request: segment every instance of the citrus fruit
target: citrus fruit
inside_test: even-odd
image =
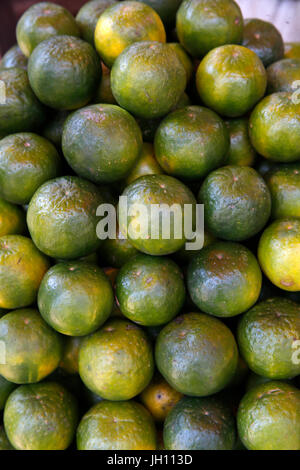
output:
[[[27,57],[29,57],[37,45],[41,42],[53,36],[61,35],[80,36],[80,30],[74,18],[69,11],[59,5],[49,2],[43,2],[33,5],[27,9],[18,22],[16,32],[18,44],[23,53]]]
[[[48,260],[36,247],[30,239],[21,235],[7,235],[0,238],[0,308],[9,309],[13,309],[31,305],[36,299],[38,289],[41,281],[49,266]]]
[[[79,26],[81,33],[82,38],[86,41],[93,45],[94,45],[94,35],[96,26],[99,18],[102,13],[110,6],[116,3],[116,0],[91,0],[86,3],[81,7],[76,16],[76,21]]]
[[[267,84],[267,77],[265,69],[261,61],[253,51],[242,46],[234,45],[226,45],[214,49],[207,54],[201,62],[198,68],[196,76],[196,83],[198,92],[204,104],[220,114],[229,117],[238,117],[243,115],[252,109],[257,102],[264,96]]]
[[[0,410],[3,410],[7,399],[11,393],[16,387],[16,384],[13,383],[8,381],[2,376],[0,374]]]
[[[23,234],[26,229],[26,218],[25,213],[23,209],[1,198],[0,199],[0,237],[5,236],[11,234]]]
[[[300,375],[300,365],[294,359],[294,345],[298,340],[300,344],[300,308],[298,304],[287,299],[281,298],[273,298],[260,303],[246,313],[240,320],[237,333],[239,348],[245,360],[251,369],[256,373],[262,376],[272,379],[286,379]]]
[[[37,134],[31,133],[18,133],[7,136],[0,141],[0,193],[6,200],[16,204],[28,204],[35,191],[45,182],[58,176],[61,166],[61,161],[58,153],[53,144]]]
[[[272,169],[265,175],[265,179],[270,191],[272,199],[272,216],[275,218],[296,217],[300,217],[300,163],[295,163],[293,164],[282,164]]]
[[[142,147],[142,137],[141,132],[135,120],[126,110],[114,105],[103,104],[86,107],[75,112],[68,118],[64,126],[62,141],[62,147],[64,155],[70,165],[77,174],[90,180],[97,183],[110,183],[125,178],[133,166],[138,157]]]
[[[192,60],[183,47],[180,43],[179,43],[173,42],[175,43],[168,43],[169,47],[170,47],[176,52],[178,57],[186,71],[187,83],[189,83],[193,75],[194,69],[193,61]]]
[[[189,180],[198,180],[223,163],[229,147],[229,139],[227,130],[223,121],[212,111],[206,108],[198,106],[188,106],[173,112],[166,117],[161,123],[155,135],[155,153],[158,161],[165,172],[173,176]]]
[[[54,36],[44,41],[37,46],[30,57],[28,65],[28,73],[31,86],[34,92],[41,102],[52,108],[60,110],[73,110],[84,106],[90,101],[96,91],[97,85],[101,77],[101,64],[96,52],[90,44],[76,37],[64,35],[62,36]]]
[[[43,136],[48,140],[54,144],[59,150],[61,149],[62,139],[63,127],[66,120],[70,113],[70,111],[58,111],[51,115],[47,121],[43,129]]]
[[[210,245],[200,251],[191,261],[188,268],[187,279],[189,292],[194,303],[204,312],[220,317],[231,317],[242,313],[251,308],[258,299],[260,293],[262,281],[262,274],[258,263],[254,255],[244,246],[236,243],[226,242],[218,242]]]
[[[143,144],[142,149],[137,160],[132,168],[125,181],[127,185],[128,185],[140,177],[143,176],[155,174],[163,174],[163,171],[156,158],[154,148],[152,144],[147,142]]]
[[[77,403],[75,399],[65,388],[58,384],[45,382],[40,384],[24,385],[17,388],[10,396],[6,404],[4,415],[4,419],[5,429],[10,441],[17,450],[65,450],[71,443],[75,434],[78,417]]]
[[[300,391],[294,387],[279,381],[273,381],[259,385],[247,392],[240,404],[237,417],[238,430],[240,438],[248,450],[300,450]]]
[[[160,17],[163,21],[166,27],[171,27],[175,23],[176,13],[179,7],[183,0],[143,0],[144,3],[150,6],[158,13]],[[136,0],[141,2],[142,0]]]
[[[176,390],[186,395],[195,396],[207,396],[216,393],[224,388],[231,380],[236,370],[238,359],[238,352],[236,342],[231,332],[220,320],[201,313],[190,313],[178,317],[163,328],[157,338],[155,354],[157,367],[169,384]]]
[[[82,341],[82,337],[69,336],[64,339],[63,355],[59,365],[59,368],[64,372],[71,375],[78,374],[79,370],[79,366],[78,361],[79,351]]]
[[[10,443],[5,432],[4,426],[1,423],[0,425],[0,450],[14,450],[14,449]]]
[[[230,147],[227,156],[226,162],[228,165],[251,166],[255,163],[256,153],[250,141],[248,131],[248,118],[237,118],[224,121],[229,132],[230,140]]]
[[[136,42],[125,49],[115,62],[112,69],[111,78],[112,91],[118,103],[128,111],[139,117],[151,119],[152,118],[160,117],[171,111],[178,101],[186,87],[186,72],[175,51],[166,44],[153,41]]]
[[[9,381],[20,384],[31,383],[38,382],[55,370],[59,363],[62,355],[62,340],[60,336],[44,322],[37,310],[27,308],[10,312],[0,319],[0,339],[5,345],[5,363],[0,365],[0,374]]]
[[[4,69],[0,69],[0,83],[4,83],[5,97],[5,103],[0,102],[0,133],[2,137],[9,134],[27,131],[33,131],[39,128],[43,123],[45,119],[45,110],[41,103],[37,99],[30,86],[27,73],[24,69],[16,68]]]
[[[166,35],[164,26],[158,14],[152,8],[145,4],[134,1],[124,1],[115,3],[104,11],[99,18],[95,31],[95,46],[100,56],[106,65],[112,67],[115,61],[125,48],[136,42],[145,41],[156,41],[166,43]]]
[[[207,228],[214,236],[233,241],[239,241],[247,239],[258,233],[266,224],[269,218],[271,210],[271,197],[267,186],[262,177],[252,168],[232,165],[220,168],[210,173],[204,181],[199,193],[199,201],[204,204],[205,223]]]
[[[78,177],[71,176],[58,178],[45,183],[37,190],[30,202],[27,214],[27,223],[32,238],[37,247],[43,252],[54,258],[71,259],[75,259],[89,254],[95,251],[100,245],[101,241],[97,236],[96,230],[98,217],[96,215],[97,207],[105,202],[99,189],[91,183]]]
[[[286,92],[278,92],[270,95],[266,97],[256,106],[251,115],[249,123],[249,134],[252,143],[257,152],[266,158],[274,161],[283,162],[293,162],[300,159],[300,151],[298,143],[300,136],[300,102],[295,101],[290,93]]]
[[[111,84],[111,78],[110,76],[111,72],[109,68],[107,68],[102,62],[102,77],[97,89],[96,94],[94,98],[94,102],[97,104],[117,104],[117,103],[112,93]]]
[[[273,284],[281,289],[294,292],[300,290],[300,219],[290,217],[281,219],[275,221],[265,229],[260,239],[258,247],[258,258],[263,271]]]
[[[116,294],[120,309],[123,314],[132,321],[145,326],[156,326],[165,324],[172,320],[180,311],[185,299],[185,288],[182,274],[178,266],[173,261],[166,258],[156,257],[141,254],[136,256],[122,267],[119,272],[116,281]]]
[[[215,398],[211,397],[207,398],[197,398],[185,397],[176,404],[167,417],[163,429],[164,442],[167,450],[233,450],[236,439],[235,421],[229,409],[221,402]]]
[[[149,385],[144,390],[140,395],[140,399],[143,404],[148,410],[151,414],[155,421],[159,422],[163,422],[166,418],[169,413],[173,408],[183,396],[182,394],[178,392],[170,386],[160,374],[156,374],[153,378]]]
[[[173,253],[182,248],[186,241],[186,239],[182,229],[184,224],[184,215],[186,212],[186,218],[191,225],[193,221],[193,212],[195,209],[196,201],[191,191],[182,183],[178,180],[170,176],[164,175],[148,175],[139,178],[129,185],[121,195],[126,197],[126,204],[119,204],[118,213],[118,217],[120,229],[124,236],[128,238],[131,244],[140,251],[152,255],[165,255]],[[174,204],[176,205],[173,213],[175,217],[171,217],[171,210]],[[188,205],[191,210],[189,214],[185,205]]]
[[[111,312],[113,304],[113,294],[110,282],[101,269],[95,265],[82,261],[77,262],[59,263],[54,266],[47,272],[42,281],[38,295],[38,304],[40,312],[45,321],[54,329],[60,333],[71,336],[84,336],[93,332],[99,328],[107,319]]]
[[[300,58],[298,59],[284,59],[276,62],[271,65],[267,68],[268,85],[267,89],[268,93],[285,92],[291,92],[296,91],[300,87],[296,85],[300,83]]]
[[[1,60],[0,65],[0,69],[4,68],[4,69],[17,67],[26,70],[27,68],[28,59],[25,57],[18,45],[14,45],[4,54]]]
[[[284,57],[287,58],[300,58],[300,43],[298,42],[288,42],[284,44]]]
[[[241,11],[237,3],[231,0],[216,0],[212,2],[209,0],[184,0],[179,9],[177,15],[176,29],[180,41],[186,50],[194,57],[200,58],[213,49],[224,44],[241,44],[243,36],[243,20]]]
[[[140,404],[133,401],[121,402],[116,402],[102,401],[90,409],[83,417],[78,427],[77,434],[77,450],[156,450],[156,430],[152,419],[148,411]]]
[[[279,31],[272,23],[255,18],[253,18],[244,20],[243,45],[257,54],[265,66],[267,66],[283,58],[284,52],[284,46],[282,37]]]
[[[82,380],[89,389],[103,398],[114,401],[123,400],[128,400],[139,394],[149,383],[153,374],[153,358],[151,345],[146,335],[142,329],[130,322],[120,319],[113,319],[95,333],[84,339],[79,352],[79,372]]]

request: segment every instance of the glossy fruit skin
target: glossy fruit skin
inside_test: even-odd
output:
[[[27,68],[28,59],[26,58],[20,49],[18,45],[14,45],[4,54],[1,60],[0,65],[0,69],[4,68],[4,69],[17,67],[26,70]]]
[[[70,336],[85,336],[97,330],[107,319],[111,312],[113,304],[113,291],[109,280],[100,268],[95,265],[81,261],[77,262],[59,263],[52,267],[46,274],[41,284],[38,295],[38,304],[40,312],[45,321],[54,329],[60,333]]]
[[[290,42],[284,44],[284,57],[287,58],[292,58],[292,59],[296,58],[300,58],[300,43],[298,42]]]
[[[240,404],[237,417],[239,435],[243,443],[248,450],[300,450],[300,391],[294,387],[279,381],[273,381],[255,387],[246,393]]]
[[[284,52],[284,46],[282,37],[280,33],[272,23],[255,18],[253,19],[246,19],[244,22],[243,45],[256,53],[266,67],[271,64],[283,58]]]
[[[155,174],[162,174],[164,173],[156,158],[153,145],[147,142],[143,144],[142,149],[138,158],[135,164],[131,170],[125,181],[126,185],[130,184],[137,179],[142,176],[150,175]]]
[[[298,304],[287,299],[281,298],[272,298],[258,304],[245,314],[240,320],[237,332],[237,337],[240,351],[251,370],[260,375],[274,380],[287,379],[294,377],[300,374],[300,364],[293,362],[293,346],[296,341],[300,341],[300,308]]]
[[[153,378],[149,385],[144,390],[140,395],[140,399],[142,403],[149,411],[156,422],[164,422],[167,416],[173,408],[183,396],[182,394],[178,392],[169,385],[161,375],[157,373]]]
[[[237,241],[245,240],[255,235],[265,226],[269,218],[271,210],[271,197],[268,188],[263,179],[253,168],[249,167],[233,166],[234,165],[220,168],[210,173],[205,180],[200,190],[198,200],[204,204],[204,209],[206,228],[215,236],[226,240]]]
[[[262,274],[258,263],[252,252],[242,245],[236,243],[226,242],[216,242],[203,249],[194,257],[189,265],[188,270],[187,279],[189,292],[193,301],[199,308],[203,312],[219,317],[229,317],[241,314],[254,305],[258,298],[260,293],[262,281]]]
[[[77,450],[84,450],[152,450],[156,450],[156,432],[153,420],[148,411],[140,404],[134,401],[118,402],[101,401],[90,409],[83,417],[78,427],[77,434]]]
[[[298,143],[300,136],[300,103],[293,102],[291,94],[287,92],[278,92],[270,95],[264,98],[254,109],[250,117],[249,126],[249,133],[252,144],[258,153],[268,159],[279,162],[287,163],[296,161],[300,159],[300,151]]]
[[[295,164],[280,165],[270,170],[264,177],[270,191],[272,199],[272,214],[273,218],[300,217],[300,163],[293,163]]]
[[[81,33],[82,38],[86,41],[93,45],[94,45],[94,36],[95,30],[98,20],[100,16],[107,8],[116,3],[116,0],[91,0],[84,4],[78,12],[76,16],[76,21],[79,26]]]
[[[230,0],[194,0],[184,0],[179,9],[177,15],[176,29],[180,41],[186,50],[194,57],[201,58],[212,49],[225,44],[241,44],[243,36],[243,20],[240,8],[234,1]]]
[[[23,53],[27,57],[29,57],[37,45],[43,41],[53,36],[61,35],[80,36],[80,30],[74,18],[69,11],[59,5],[48,2],[41,2],[26,10],[19,20],[18,22],[16,31],[18,44]]]
[[[82,337],[71,336],[64,338],[64,342],[63,355],[59,365],[59,369],[69,375],[74,375],[79,373],[79,366],[78,361],[79,351],[82,341]]]
[[[49,261],[36,247],[30,239],[21,235],[7,235],[0,238],[0,308],[8,309],[12,309],[29,306],[35,301],[40,283],[44,275],[49,268]]]
[[[183,47],[180,43],[173,42],[175,43],[168,43],[169,47],[170,47],[176,52],[178,57],[185,69],[187,78],[187,83],[189,83],[193,75],[194,71],[194,65],[192,60]]]
[[[54,258],[69,259],[76,259],[94,252],[100,245],[101,241],[97,236],[96,230],[98,219],[96,215],[96,211],[99,205],[105,202],[100,190],[96,186],[89,182],[77,177],[65,177],[57,178],[42,185],[31,199],[27,213],[27,223],[32,238],[37,247],[43,252]]]
[[[97,104],[117,104],[117,103],[112,93],[111,85],[110,70],[110,69],[106,67],[103,63],[101,63],[102,69],[102,77],[97,89],[96,94],[93,101]]]
[[[300,252],[300,219],[290,217],[276,220],[264,230],[259,242],[258,249],[258,258],[262,269],[265,274],[274,285],[284,290],[294,292],[300,290],[300,268],[299,264]]]
[[[14,450],[13,446],[10,443],[5,432],[4,426],[1,423],[0,425],[0,450]]]
[[[26,229],[26,217],[25,213],[22,208],[21,208],[16,205],[12,204],[1,198],[0,199],[0,237],[12,234],[23,234]]]
[[[120,319],[113,319],[94,334],[84,339],[79,352],[79,372],[82,380],[89,389],[103,398],[112,401],[129,400],[141,392],[149,383],[153,374],[154,365],[151,345],[146,335],[142,329],[130,322]]]
[[[223,121],[212,111],[204,107],[198,106],[188,106],[173,112],[166,117],[161,123],[155,135],[155,153],[159,163],[166,173],[185,180],[198,180],[204,177],[212,170],[224,163],[226,154],[229,148],[229,138],[227,130]]]
[[[59,155],[53,144],[37,134],[31,133],[18,133],[7,136],[0,141],[0,194],[8,201],[17,204],[28,204],[36,190],[45,182],[59,175],[61,167],[61,160]]]
[[[282,92],[288,92],[293,93],[300,87],[298,86],[295,87],[295,82],[300,81],[300,58],[298,59],[283,59],[274,63],[267,68],[268,85],[267,90],[269,94],[273,93]]]
[[[234,337],[231,332],[220,320],[201,313],[190,313],[178,317],[163,328],[159,334],[156,344],[155,355],[157,367],[166,380],[174,389],[186,395],[198,397],[212,395],[223,389],[231,380],[234,375],[237,366],[238,358],[237,346]]]
[[[183,247],[186,241],[182,230],[182,237],[176,239],[176,232],[184,221],[184,204],[189,204],[192,209],[192,217],[196,202],[193,194],[185,185],[178,180],[170,176],[164,175],[147,175],[136,180],[125,189],[122,195],[127,197],[127,209],[119,204],[118,211],[118,218],[121,232],[126,236],[135,248],[144,253],[156,256],[171,254]],[[150,206],[155,204],[159,205],[164,204],[170,205],[177,204],[181,207],[181,214],[178,219],[169,223],[167,219],[167,214],[162,218],[170,229],[170,236],[164,239],[162,236],[162,230],[164,227],[159,221],[158,215],[154,213]],[[158,238],[151,237],[151,225],[156,223],[159,228]],[[136,204],[142,204],[146,214],[140,214],[131,215],[136,208]],[[140,226],[140,231],[136,226],[137,222]]]
[[[1,375],[0,376],[0,410],[3,410],[7,399],[11,393],[16,387],[17,386],[13,383],[8,381]]]
[[[75,398],[62,386],[57,383],[51,382],[46,382],[38,384],[26,385],[18,387],[10,396],[6,404],[4,415],[4,419],[5,429],[10,440],[14,447],[19,450],[64,450],[69,447],[74,437],[78,420],[78,407]]]
[[[39,44],[31,55],[28,64],[28,73],[31,86],[34,92],[41,102],[52,108],[60,110],[73,110],[85,106],[91,99],[95,92],[102,73],[100,61],[96,52],[90,44],[76,37],[63,35],[65,36],[55,36],[48,39]]]
[[[253,51],[242,46],[230,45],[226,45],[215,49],[208,53],[201,62],[198,68],[196,76],[196,83],[198,92],[205,105],[222,115],[229,117],[238,117],[243,115],[250,111],[259,100],[264,96],[267,84],[267,77],[265,69],[261,61]]]
[[[4,342],[6,349],[6,363],[0,365],[0,374],[9,381],[19,384],[24,384],[38,382],[55,370],[61,360],[62,354],[62,338],[46,324],[37,310],[27,308],[10,312],[0,319],[0,339]]]
[[[58,111],[50,117],[43,129],[43,136],[48,140],[54,144],[59,150],[61,149],[63,128],[64,124],[70,113],[70,111]]]
[[[184,397],[170,412],[165,422],[163,434],[165,446],[167,450],[233,450],[236,439],[235,422],[230,410],[221,402],[217,399],[212,397],[206,398],[198,398]]]
[[[75,112],[68,118],[64,126],[62,141],[62,147],[64,155],[70,165],[77,174],[96,183],[109,183],[114,182],[126,177],[136,161],[142,148],[142,134],[135,120],[126,110],[122,109],[118,106],[105,104],[99,104],[86,107]]]
[[[127,47],[136,42],[149,41],[156,41],[166,43],[166,33],[162,22],[158,14],[152,8],[145,4],[134,1],[124,1],[115,4],[106,9],[101,15],[98,20],[95,31],[95,46],[100,56],[106,65],[111,68],[117,58],[123,51]]]
[[[163,116],[172,110],[178,101],[185,89],[186,85],[186,72],[175,51],[166,44],[160,43],[153,41],[142,42],[134,43],[123,51],[115,62],[111,74],[111,84],[113,94],[120,105],[128,111],[137,116],[148,119],[157,118]],[[145,78],[144,69],[148,69],[147,78]]]
[[[185,287],[182,273],[178,266],[173,261],[166,258],[156,257],[141,254],[136,256],[122,267],[119,272],[116,281],[116,296],[122,313],[130,320],[144,326],[157,326],[165,324],[172,320],[180,311],[183,305],[185,298]]]
[[[20,132],[33,131],[39,128],[43,123],[45,119],[45,110],[34,94],[30,86],[27,73],[25,70],[18,68],[12,68],[0,70],[0,80],[5,83],[6,96],[6,100],[5,104],[0,104],[0,134],[4,136],[10,134]]]
[[[166,27],[171,27],[175,21],[176,13],[179,7],[183,0],[143,0],[144,3],[152,7],[159,15],[164,23]],[[141,2],[142,0],[136,0]]]
[[[230,147],[227,156],[226,162],[228,165],[253,166],[256,158],[256,152],[251,143],[249,138],[248,129],[248,118],[237,118],[224,121],[229,132],[230,140]]]

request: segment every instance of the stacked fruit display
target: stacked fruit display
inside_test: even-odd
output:
[[[34,4],[19,20],[16,33],[17,44],[2,57],[0,73],[0,411],[0,449],[45,450],[162,450],[300,450],[300,44],[284,44],[279,31],[270,23],[256,19],[244,19],[234,0],[155,0],[133,1],[93,0],[85,4],[75,18],[61,6],[47,2]],[[155,237],[148,229],[162,220],[150,210],[155,205],[180,207],[179,226],[183,226],[190,207],[193,221],[198,204],[204,204],[204,247],[193,250],[186,230],[177,237],[175,219],[170,219],[168,238],[159,229]],[[117,209],[116,236],[106,240],[105,208]],[[142,217],[133,210],[139,203],[150,217]],[[126,196],[128,213],[120,204]]]

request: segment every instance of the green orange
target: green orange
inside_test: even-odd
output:
[[[127,47],[136,42],[145,41],[156,41],[166,43],[166,35],[163,23],[158,14],[148,5],[134,1],[118,2],[107,8],[100,16],[95,29],[95,46],[100,56],[107,66],[112,67],[116,59],[123,51]]]
[[[62,357],[62,338],[46,324],[37,310],[29,309],[20,309],[6,314],[0,320],[0,340],[5,344],[5,363],[0,365],[0,374],[9,381],[20,384],[32,383],[40,381],[56,369]]]
[[[240,438],[248,450],[300,450],[300,392],[297,388],[279,381],[274,381],[259,385],[249,390],[242,400],[239,407],[237,418],[238,430]]]
[[[101,258],[104,263],[108,266],[115,268],[119,268],[121,267],[139,253],[137,249],[132,245],[128,239],[124,238],[117,225],[116,238],[108,238],[101,243],[100,254]]]
[[[77,446],[78,450],[112,450],[116,451],[123,450],[139,451],[144,450],[156,450],[156,432],[154,423],[148,411],[140,404],[133,401],[121,402],[116,402],[102,401],[90,409],[83,417],[78,427],[77,434]]]
[[[0,377],[0,410],[3,410],[7,399],[11,393],[16,387],[16,385],[15,384],[11,382],[6,380],[1,374]]]
[[[230,138],[230,147],[227,156],[226,162],[228,165],[253,166],[256,157],[256,153],[251,143],[249,138],[248,127],[248,118],[237,118],[224,121],[227,126]]]
[[[113,319],[95,333],[84,339],[79,352],[79,372],[82,380],[89,389],[103,398],[114,401],[123,400],[128,400],[139,394],[149,383],[152,377],[154,365],[151,345],[144,331],[136,325],[128,321],[121,319]]]
[[[300,163],[295,163],[293,164],[279,165],[271,170],[265,175],[265,179],[270,191],[272,199],[272,215],[274,218],[295,217],[300,217]]]
[[[12,309],[29,306],[36,300],[38,289],[44,275],[49,267],[49,262],[46,256],[41,253],[30,239],[21,235],[7,235],[0,238],[0,308],[8,309]]]
[[[292,59],[296,58],[300,58],[300,42],[288,42],[284,44],[284,57],[287,58],[292,58]]]
[[[179,9],[177,15],[176,29],[180,41],[186,50],[194,57],[201,58],[212,49],[225,44],[241,44],[243,37],[243,19],[241,11],[237,3],[231,0],[216,0],[212,2],[209,0],[184,0]]]
[[[0,199],[0,237],[7,235],[14,234],[23,234],[26,229],[26,217],[25,213],[23,209],[1,198]]]
[[[154,174],[163,174],[163,170],[159,164],[156,157],[153,145],[147,142],[143,144],[142,149],[138,158],[131,170],[125,181],[126,185],[130,184],[137,179],[142,176]]]
[[[268,84],[267,89],[268,93],[285,92],[295,92],[299,89],[300,77],[300,58],[295,59],[283,59],[276,62],[271,65],[267,68]]]
[[[90,0],[81,7],[76,16],[76,21],[79,26],[81,33],[83,39],[88,42],[92,45],[94,45],[94,39],[95,29],[99,18],[102,13],[110,6],[116,3],[116,0]]]
[[[36,190],[45,182],[59,175],[61,167],[61,159],[54,145],[43,137],[33,133],[19,133],[8,136],[0,141],[0,194],[8,201],[18,204],[28,204]]]
[[[214,49],[207,54],[201,62],[198,68],[196,78],[197,89],[200,96],[205,105],[222,115],[229,117],[238,117],[243,115],[250,111],[259,100],[264,96],[267,84],[267,77],[265,69],[262,62],[254,52],[242,46],[234,45],[226,45]]]
[[[260,239],[258,247],[258,258],[262,269],[271,282],[281,289],[294,292],[300,290],[300,219],[290,217],[276,220],[265,229]]]
[[[17,388],[10,396],[6,404],[4,415],[4,419],[5,429],[10,441],[17,450],[64,450],[69,447],[74,437],[78,420],[78,407],[75,398],[63,387],[56,383],[46,382],[40,384],[24,385]]]
[[[12,68],[17,67],[26,70],[28,61],[27,59],[22,52],[18,45],[14,45],[4,54],[1,60],[0,64],[0,68]]]
[[[283,58],[284,52],[284,46],[282,37],[279,31],[272,23],[255,18],[245,20],[244,24],[243,45],[256,53],[266,67],[271,64]]]

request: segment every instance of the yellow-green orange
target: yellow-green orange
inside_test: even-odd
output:
[[[62,339],[56,332],[45,323],[37,310],[27,308],[10,312],[0,319],[0,340],[5,346],[5,364],[0,364],[0,374],[8,380],[15,383],[22,384],[38,382],[50,374],[57,368],[62,356]]]
[[[134,1],[123,1],[115,4],[106,9],[101,15],[97,23],[95,31],[95,45],[99,54],[107,66],[111,67],[117,58],[123,51],[127,47],[135,42],[144,41],[151,41],[166,42],[166,35],[163,23],[158,14],[152,8],[145,4]]]
[[[300,291],[300,219],[288,217],[274,221],[270,226],[265,229],[260,239],[258,247],[258,258],[263,271],[273,284],[284,290],[291,291]]]
[[[252,166],[254,163],[256,157],[256,153],[250,141],[248,131],[248,118],[238,118],[224,121],[228,129],[230,138],[230,147],[227,156],[226,163],[229,165]]]
[[[300,217],[300,163],[293,163],[295,164],[279,165],[269,171],[264,177],[270,191],[272,199],[272,215],[274,218],[295,217]]]
[[[142,329],[131,322],[119,319],[115,319],[110,321],[103,327],[95,333],[89,336],[83,341],[79,354],[79,372],[82,380],[89,389],[103,398],[114,401],[123,400],[129,400],[141,392],[149,383],[152,377],[154,364],[151,345],[146,335]]]
[[[86,41],[93,45],[94,45],[94,39],[95,29],[100,16],[108,7],[116,3],[116,0],[91,0],[86,3],[81,7],[76,16],[76,21],[79,26],[81,33],[82,38]]]
[[[1,60],[0,64],[0,68],[12,68],[16,67],[25,69],[26,71],[27,67],[28,60],[24,55],[18,45],[14,45],[4,54]]]
[[[23,209],[1,198],[0,199],[0,237],[11,234],[23,234],[26,229],[26,218],[25,213]]]
[[[267,68],[268,84],[267,90],[269,95],[271,93],[282,92],[295,92],[295,97],[298,98],[298,93],[297,91],[299,87],[298,85],[300,81],[300,58],[298,59],[284,59],[276,62],[271,65]]]
[[[289,42],[284,44],[284,57],[287,58],[300,58],[300,42]]]
[[[238,117],[243,115],[253,108],[256,103],[263,97],[266,89],[267,81],[266,71],[261,61],[254,52],[242,46],[230,45],[225,45],[212,50],[204,58],[199,65],[196,76],[196,83],[198,92],[203,102],[209,107],[220,114],[229,117]]]
[[[78,450],[128,450],[132,451],[151,450],[156,450],[156,432],[153,420],[147,410],[140,404],[133,401],[121,402],[116,402],[102,401],[90,409],[83,417],[79,425],[77,432],[77,446]]]
[[[156,174],[163,174],[163,170],[159,164],[156,158],[153,146],[151,143],[143,143],[142,149],[138,159],[127,177],[125,181],[127,186],[137,179],[142,176]]]
[[[0,308],[12,309],[29,306],[36,300],[38,289],[44,275],[49,267],[48,259],[37,249],[32,240],[21,235],[7,235],[0,238]]]

